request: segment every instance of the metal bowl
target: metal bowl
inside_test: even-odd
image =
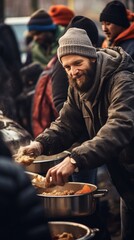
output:
[[[36,173],[43,175],[47,173],[48,169],[58,164],[59,163],[66,157],[71,153],[67,151],[64,151],[62,152],[61,153],[49,156],[43,155],[37,157],[36,160],[34,160],[32,164],[28,166],[25,166],[25,170],[28,171]]]
[[[58,234],[62,234],[64,232],[71,233],[74,237],[74,239],[81,240],[86,240],[90,239],[95,236],[95,233],[100,230],[98,229],[92,229],[82,224],[77,223],[73,222],[59,221],[50,221],[49,224],[50,230],[52,237]]]
[[[37,188],[37,193],[39,197],[40,197],[45,210],[47,212],[48,218],[53,219],[69,217],[73,217],[90,215],[94,213],[96,209],[96,198],[104,196],[107,192],[107,189],[97,189],[97,186],[93,185],[94,184],[75,182],[69,182],[62,186],[56,186],[48,188],[42,189],[44,188]],[[75,192],[82,189],[85,184],[89,186],[92,189],[91,192],[82,194],[74,195],[55,196],[53,195],[43,195],[44,190],[45,191],[50,193],[55,190],[59,191],[72,190]]]

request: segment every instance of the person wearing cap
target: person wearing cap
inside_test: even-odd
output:
[[[53,68],[53,73],[51,77],[52,88],[53,102],[55,104],[58,114],[67,98],[68,80],[65,70],[57,58],[55,66]],[[74,27],[81,28],[85,29],[92,42],[94,46],[97,45],[98,39],[98,31],[96,26],[94,22],[90,19],[86,17],[82,16],[75,16],[70,22],[67,28]],[[79,174],[79,173],[73,175],[73,180],[76,181],[76,180],[83,181],[91,183],[96,184],[97,180],[96,173],[97,175],[97,169],[90,170],[86,169],[88,170],[85,170]],[[34,121],[35,117],[33,117],[32,120],[33,126],[33,130],[37,132],[37,123],[35,126]],[[39,94],[35,94],[35,101],[33,102],[38,102]],[[33,107],[34,115],[37,108],[35,108],[35,104],[33,104]],[[85,136],[81,136],[78,142],[83,138]],[[46,128],[42,125],[42,130],[43,132],[43,127]],[[38,119],[37,116],[36,119]],[[50,95],[50,90],[49,93]],[[45,115],[44,118],[45,120]]]
[[[52,77],[52,89],[53,101],[57,111],[59,113],[63,106],[63,105],[67,98],[68,84],[69,86],[68,79],[68,78],[65,70],[57,58],[57,61],[54,67]],[[69,24],[68,23],[67,29],[74,27],[82,29],[85,29],[93,45],[96,46],[98,42],[98,30],[94,22],[90,19],[86,17],[82,16],[77,16],[73,17]],[[97,183],[97,179],[96,175],[97,173],[97,169],[89,170],[88,169],[80,173],[75,174],[74,173],[72,177],[74,181],[83,181],[95,184]],[[78,141],[78,142],[81,141],[81,138],[83,139],[84,135],[84,132],[83,135]]]
[[[33,40],[30,45],[29,48],[30,48],[27,59],[25,65],[27,65],[33,62],[39,63],[43,68],[46,66],[51,59],[56,53],[58,45],[57,38],[57,27],[53,22],[49,14],[43,9],[39,9],[32,14],[28,23],[27,24],[29,34],[31,35]]]
[[[56,5],[51,5],[48,11],[48,12],[51,17],[53,22],[57,27],[57,40],[63,35],[66,29],[66,28],[71,20],[75,15],[74,11],[67,6],[65,5],[58,4]]]
[[[57,61],[53,69],[53,72],[51,77],[52,87],[53,102],[58,113],[59,113],[63,106],[65,101],[67,100],[68,87],[69,85],[68,78],[65,70],[57,58]],[[66,28],[66,30],[72,27],[83,29],[86,31],[93,45],[93,46],[97,47],[98,45],[99,39],[99,35],[98,30],[96,25],[91,19],[81,15],[76,15],[78,16],[74,16]],[[86,182],[88,183],[97,185],[98,183],[98,179],[97,175],[98,171],[98,167],[93,169],[85,169],[79,172],[75,173],[72,174],[72,181],[79,182]],[[98,215],[97,211],[99,210],[100,212],[101,208],[101,202],[99,202],[98,206],[94,215],[96,219],[94,223],[92,217],[92,221],[94,225],[99,227],[100,231],[97,236],[96,239],[101,239],[103,235],[103,240],[107,240],[111,239],[110,237],[110,233],[108,230],[107,226],[106,221],[103,217],[103,215],[99,216]],[[86,133],[83,132],[82,136],[77,140],[77,144],[80,144],[83,140],[86,134]],[[103,184],[102,182],[100,183],[99,181],[99,184]],[[103,203],[103,209],[104,207],[104,201]],[[90,216],[89,218],[89,224],[90,222]],[[76,142],[75,145],[73,146],[76,146]],[[106,198],[105,201],[106,203]],[[108,212],[107,215],[108,217]]]
[[[92,44],[85,30],[76,28],[69,28],[63,36],[59,40],[59,46],[57,50],[58,59],[65,69],[68,76],[69,84],[68,95],[67,100],[61,110],[58,118],[42,133],[29,145],[19,149],[18,154],[22,155],[24,154],[29,155],[34,154],[35,156],[43,154],[49,155],[57,153],[70,148],[79,136],[86,130],[88,135],[79,146],[77,146],[71,150],[71,154],[65,158],[62,162],[49,169],[46,175],[46,180],[49,184],[50,181],[57,185],[63,185],[67,182],[69,177],[75,172],[81,171],[83,169],[92,169],[106,164],[113,182],[121,198],[121,214],[122,240],[133,239],[134,217],[134,147],[134,73],[134,66],[132,58],[121,47],[112,48],[96,49]]]
[[[67,76],[65,70],[57,58],[57,61],[54,67],[52,77],[52,85],[53,101],[56,108],[58,112],[60,111],[63,106],[63,105],[67,98],[68,85],[69,85]],[[81,28],[79,29],[84,29],[87,33],[93,45],[93,46],[97,47],[99,36],[97,27],[95,23],[90,19],[84,16],[76,15],[78,16],[74,16],[68,25],[66,29],[68,29],[72,27]]]
[[[48,12],[52,19],[55,25],[56,24],[64,27],[68,27],[67,26],[71,20],[75,15],[74,11],[72,10],[68,7],[64,5],[51,5],[48,11]]]
[[[43,130],[49,126],[53,118],[57,116],[67,98],[68,83],[68,79],[65,70],[57,58],[51,68],[53,73],[48,74],[49,75],[50,89],[52,86],[52,91],[48,90],[45,84],[42,85],[43,81],[42,75],[38,82],[35,92],[32,107],[32,127],[35,137],[40,134]],[[77,15],[78,16],[74,16],[66,28],[67,29],[74,27],[85,29],[87,33],[90,38],[93,45],[97,47],[99,35],[98,30],[94,22],[90,19],[86,17]],[[72,175],[71,180],[77,182],[86,182],[92,184],[97,184],[98,181],[97,176],[97,168],[91,170],[85,169],[79,172]],[[106,238],[102,240],[109,240],[108,234],[109,236],[110,234],[107,229],[105,224],[102,225],[102,216],[100,221],[97,213],[98,209],[94,215],[95,223],[92,217],[92,222],[95,226],[99,226],[100,231],[97,237],[104,236],[104,231],[106,236]],[[57,23],[64,24],[65,24],[65,20],[63,23],[62,22],[63,17],[58,19],[58,13],[60,13],[58,8],[59,5],[56,5],[57,7],[56,9],[53,5],[50,10],[56,10],[57,9],[57,14],[54,15],[57,16]],[[84,138],[86,134],[84,131],[81,137],[78,139],[76,144],[78,145]],[[51,119],[49,114],[46,115],[48,107],[50,109]],[[46,77],[48,83],[47,73],[44,69],[44,73]],[[44,108],[39,104],[41,98]],[[54,103],[57,111],[55,115]],[[52,97],[52,103],[50,103],[50,96]],[[49,119],[49,124],[46,124],[47,119]],[[49,97],[46,101],[47,92]],[[47,107],[46,103],[50,104]],[[90,216],[88,222],[90,222]],[[66,10],[65,6],[63,9]],[[43,90],[42,92],[40,85]],[[101,207],[98,205],[99,209]]]
[[[32,107],[33,97],[35,86],[39,79],[40,74],[41,74],[51,60],[56,55],[57,51],[59,35],[59,29],[57,25],[53,23],[53,22],[49,14],[43,9],[39,9],[32,14],[27,24],[28,32],[28,36],[32,38],[32,41],[30,38],[30,44],[27,44],[27,55],[25,64],[23,64],[23,66],[20,71],[22,79],[23,84],[23,88],[21,93],[19,97],[18,95],[18,100],[19,112],[21,116],[21,122],[25,129],[26,128],[33,136],[31,117],[31,113]]]
[[[122,2],[118,1],[110,1],[105,7],[102,11],[100,15],[100,21],[102,25],[102,29],[104,32],[106,36],[106,38],[102,44],[102,47],[120,46],[121,47],[134,59],[134,22],[130,22],[134,20],[134,15],[130,10],[126,9],[125,5]]]

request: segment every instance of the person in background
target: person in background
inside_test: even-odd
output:
[[[39,84],[42,80],[42,75],[46,74],[49,64],[54,57],[55,59],[58,43],[58,39],[63,34],[65,26],[54,24],[50,15],[42,9],[39,10],[32,14],[30,19],[28,23],[28,30],[27,34],[30,38],[30,44],[28,43],[27,47],[28,55],[27,60],[23,67],[22,67],[20,72],[21,74],[23,85],[23,89],[22,93],[18,96],[18,100],[19,110],[21,117],[21,122],[22,126],[26,129],[32,134],[34,134],[32,127],[32,109],[33,103],[33,99],[41,97],[37,94],[36,95],[35,87],[38,88]],[[58,17],[61,24],[68,24],[70,20],[74,15],[73,11],[68,8],[64,6],[60,6],[58,11],[57,20],[57,24],[58,22]],[[63,17],[63,13],[67,13],[64,15]],[[61,32],[61,27],[63,28]],[[47,115],[47,110],[46,113]],[[42,127],[43,129],[43,124]]]
[[[83,169],[92,169],[106,164],[113,182],[121,198],[121,206],[122,240],[133,239],[134,220],[134,171],[133,167],[134,163],[134,103],[134,65],[131,57],[120,47],[116,48],[95,49],[92,44],[85,30],[76,28],[70,28],[59,40],[59,47],[57,51],[59,60],[65,69],[69,80],[69,87],[67,100],[60,112],[60,116],[51,125],[51,126],[38,136],[35,139],[30,145],[20,148],[18,152],[19,155],[39,155],[44,154],[48,155],[57,153],[69,148],[82,133],[86,129],[88,133],[88,137],[78,146],[72,149],[71,154],[60,163],[49,169],[46,175],[46,179],[49,184],[50,178],[53,183],[57,185],[64,185],[72,174]]]
[[[6,240],[12,239],[16,240],[20,239],[21,240],[39,240],[37,239],[43,240],[45,239],[50,240],[52,239],[50,233],[48,224],[47,219],[45,215],[44,209],[37,195],[34,187],[33,187],[29,178],[22,167],[13,161],[11,154],[3,139],[0,133],[0,212],[1,216],[0,221],[0,237]]]
[[[102,25],[102,29],[106,35],[106,39],[104,41],[102,45],[103,49],[105,47],[121,46],[134,60],[134,25],[133,21],[132,23],[130,22],[134,20],[134,15],[131,11],[126,9],[125,5],[122,2],[118,1],[110,1],[105,7],[102,11],[100,15],[100,21]]]
[[[20,93],[22,90],[22,80],[20,74],[20,70],[22,65],[21,62],[19,49],[15,34],[13,30],[10,25],[4,23],[0,23],[0,70],[1,68],[0,75],[0,111],[2,111],[4,116],[8,117],[17,122],[20,123],[19,113],[18,109],[17,100],[16,102],[17,97]]]
[[[26,64],[33,62],[40,63],[44,68],[56,53],[58,45],[58,40],[64,32],[65,26],[67,26],[69,22],[72,18],[74,16],[74,12],[70,9],[67,7],[63,5],[58,5],[56,6],[54,5],[50,7],[49,12],[47,12],[43,9],[40,9],[36,11],[32,14],[28,23],[27,22],[28,31],[30,35],[33,40],[30,44],[31,45],[30,49],[31,49],[27,59]]]
[[[27,57],[26,61],[20,71],[21,76],[23,85],[22,86],[22,91],[19,95],[17,99],[18,104],[19,108],[19,114],[21,117],[21,125],[32,134],[31,119],[31,110],[32,102],[36,84],[40,75],[51,59],[56,53],[58,44],[57,35],[58,28],[57,27],[53,22],[49,14],[43,9],[39,9],[32,14],[28,23],[27,24],[28,29],[27,36],[30,36],[30,42],[27,47]]]
[[[38,63],[43,67],[45,67],[47,64],[56,53],[58,44],[57,40],[56,42],[57,27],[53,22],[49,14],[43,9],[39,9],[32,14],[28,23],[27,24],[28,30],[30,33],[33,39],[33,40],[31,43],[30,50],[27,57],[26,64],[34,62]]]
[[[59,27],[60,31],[59,29],[60,34],[59,37],[61,37],[65,31],[66,29],[66,28],[71,20],[75,15],[74,11],[72,10],[68,7],[64,5],[53,5],[49,8],[48,12],[52,19],[54,23],[55,24]]]
[[[51,76],[53,69],[57,60],[57,54],[55,54],[55,55],[49,62],[42,73],[39,77],[36,85],[35,92],[33,98],[32,104],[31,119],[30,117],[34,138],[46,128],[50,126],[50,124],[58,115],[58,114],[54,106],[52,96],[52,90]],[[59,30],[58,32],[57,39],[57,43],[59,38],[64,32],[71,19],[73,18],[74,14],[74,13],[71,9],[64,5],[52,5],[48,11],[53,21],[56,25]]]

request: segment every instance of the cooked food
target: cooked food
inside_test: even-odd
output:
[[[34,178],[31,180],[33,185],[36,187],[42,188],[46,188],[54,186],[55,185],[50,182],[49,184],[46,180],[46,178],[38,174],[35,174]]]
[[[75,240],[75,239],[71,233],[63,232],[62,234],[58,234],[52,237],[52,240]]]
[[[32,184],[37,187],[45,187],[43,186],[47,187],[46,181],[44,177],[38,174],[36,174],[34,178],[32,180]]]
[[[91,187],[85,184],[82,189],[78,190],[75,194],[81,194],[88,193],[92,192],[92,191]]]
[[[30,165],[35,159],[35,157],[34,156],[24,155],[19,156],[15,155],[14,154],[14,158],[16,162],[24,165]]]
[[[81,190],[75,192],[74,190],[70,189],[71,190],[66,190],[60,191],[56,189],[55,189],[52,191],[48,192],[46,188],[46,191],[43,191],[41,194],[45,196],[58,196],[73,195],[81,194],[88,193],[89,193],[93,190],[90,188],[91,187],[85,184],[82,188],[83,189],[79,189]]]
[[[50,192],[45,192],[45,191],[41,194],[46,196],[47,195],[53,196],[51,195],[56,196],[62,196],[69,195],[73,195],[76,193],[72,190],[68,190],[60,191],[54,190]]]
[[[34,178],[32,180],[33,185],[35,183],[40,183],[45,181],[45,178],[42,176],[38,174],[35,174]]]

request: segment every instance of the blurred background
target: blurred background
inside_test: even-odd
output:
[[[93,16],[93,18],[98,19],[98,16],[100,12],[109,1],[107,0],[60,0],[22,0],[24,1],[18,0],[13,0],[15,1],[7,0],[0,0],[0,15],[1,19],[5,17],[16,17],[27,16],[31,14],[34,11],[39,8],[43,8],[46,10],[51,6],[49,5],[58,4],[63,4],[67,5],[74,10],[76,14],[82,14],[86,16],[91,17]],[[129,9],[133,10],[134,8],[134,1],[132,0],[122,0],[122,1]]]
[[[44,8],[47,11],[51,5],[59,4],[63,4],[68,6],[74,11],[76,15],[83,15],[92,19],[96,24],[98,28],[100,34],[103,35],[103,33],[101,29],[101,25],[99,21],[99,17],[100,13],[107,3],[111,1],[107,0],[22,0],[24,1],[18,0],[13,0],[15,1],[7,0],[0,0],[0,23],[4,22],[10,25],[15,33],[19,45],[20,53],[21,51],[22,60],[23,62],[23,56],[25,52],[25,48],[24,35],[27,29],[26,25],[28,21],[30,15],[36,10],[40,8]],[[126,6],[128,8],[132,11],[134,11],[134,0],[123,0],[120,2],[123,2]]]

